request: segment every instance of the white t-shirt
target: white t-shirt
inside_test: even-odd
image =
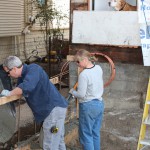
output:
[[[77,91],[73,91],[73,94],[77,99],[78,97],[79,103],[90,101],[94,99],[97,99],[102,100],[102,95],[104,90],[103,77],[103,72],[100,66],[98,65],[96,65],[91,68],[87,68],[82,71],[79,75],[78,83],[78,87]]]

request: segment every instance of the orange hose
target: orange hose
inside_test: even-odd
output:
[[[110,58],[110,57],[107,56],[107,55],[100,53],[90,53],[93,55],[97,55],[105,57],[108,61],[111,66],[111,75],[108,81],[104,84],[104,88],[108,86],[109,84],[110,86],[110,83],[114,80],[116,72],[115,70],[115,66],[113,62]]]
[[[109,57],[106,55],[102,53],[91,53],[92,55],[96,55],[105,57],[111,66],[111,75],[108,81],[104,84],[104,88],[111,84],[112,81],[114,80],[116,72],[115,70],[115,66],[113,62],[110,57]],[[61,73],[64,72],[68,65],[69,65],[70,61],[68,61],[62,66]],[[76,82],[73,88],[76,89],[78,84],[77,82]]]
[[[70,62],[71,61],[68,61],[64,63],[61,69],[61,73],[62,72],[66,69]]]

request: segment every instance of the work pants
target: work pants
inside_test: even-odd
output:
[[[44,138],[43,139],[43,149],[46,150],[66,150],[66,148],[64,140],[64,125],[66,113],[66,108],[59,107],[55,107],[46,119],[44,120],[43,125]],[[54,127],[55,125],[58,129],[58,132],[56,133],[51,133],[51,128]]]

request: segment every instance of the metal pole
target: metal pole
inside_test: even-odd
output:
[[[92,0],[92,9],[94,12],[95,8],[95,0]]]
[[[48,68],[49,72],[49,75],[48,73],[49,77],[50,79],[51,71],[51,62],[50,61],[51,55],[50,51],[51,53],[51,44],[52,46],[51,39],[51,35],[49,38],[49,45],[48,58],[48,62],[49,70]]]
[[[20,100],[19,98],[19,102],[18,115],[18,126],[17,124],[18,131],[18,135],[17,133],[18,139],[18,144],[20,141],[20,108],[21,102],[20,104]]]

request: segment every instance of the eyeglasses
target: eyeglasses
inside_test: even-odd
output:
[[[77,63],[78,64],[84,60],[86,58],[81,58],[75,62]]]
[[[6,72],[9,76],[10,72],[10,70],[11,72],[13,68],[11,69],[10,69]]]
[[[79,62],[81,61],[76,61],[77,64],[81,63]]]

